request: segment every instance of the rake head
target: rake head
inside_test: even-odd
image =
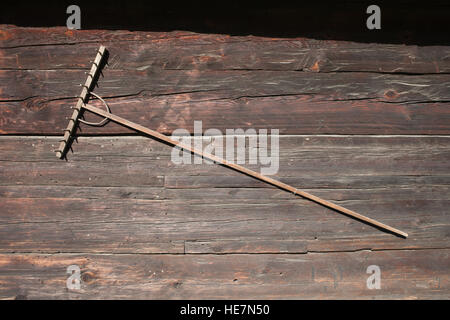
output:
[[[55,151],[58,158],[62,159],[66,158],[67,151],[71,149],[71,145],[76,136],[76,132],[83,112],[83,107],[87,102],[89,98],[91,91],[95,85],[101,72],[101,69],[106,61],[107,52],[105,46],[100,46],[97,52],[95,59],[92,63],[91,69],[87,75],[86,81],[82,88],[81,94],[76,98],[78,98],[76,106],[72,108],[73,110],[72,116],[68,118],[69,122],[67,126],[64,130],[64,134],[63,138],[60,142],[59,148]]]

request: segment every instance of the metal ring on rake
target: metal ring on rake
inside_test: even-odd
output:
[[[87,125],[94,126],[102,126],[106,124],[111,119],[105,118],[99,122],[96,123],[83,120],[84,119],[78,119],[78,121]],[[105,100],[95,93],[93,92],[89,92],[89,94],[92,94],[102,102],[103,102],[104,106],[105,106],[108,113],[111,113],[108,105]]]

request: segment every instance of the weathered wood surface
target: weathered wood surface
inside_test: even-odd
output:
[[[59,134],[65,125],[64,117],[69,114],[79,90],[78,84],[83,82],[91,59],[100,43],[105,44],[110,51],[110,66],[105,70],[96,92],[108,100],[114,113],[133,121],[168,134],[180,127],[192,130],[193,120],[203,120],[205,127],[221,129],[243,127],[279,129],[281,134],[449,134],[450,104],[449,46],[424,47],[395,45],[360,44],[350,42],[318,41],[307,39],[274,39],[259,37],[233,37],[222,35],[203,35],[185,32],[154,33],[148,32],[97,31],[68,31],[62,28],[40,29],[24,29],[2,25],[0,47],[0,134]],[[127,129],[114,124],[101,128],[86,128],[85,133],[109,134],[128,133]]]
[[[449,46],[425,46],[381,44],[369,44],[345,41],[328,41],[303,38],[273,38],[249,36],[232,36],[220,34],[201,34],[185,31],[163,32],[155,32],[88,30],[67,30],[67,28],[22,28],[10,25],[1,25],[0,47],[2,56],[0,63],[0,69],[28,70],[87,69],[100,43],[104,44],[111,52],[111,65],[114,69],[127,70],[248,70],[262,70],[325,72],[347,72],[351,71],[385,73],[437,74],[450,72]]]
[[[100,30],[70,31],[64,28],[23,28],[0,24],[0,298],[410,298],[449,298],[450,236],[449,206],[450,176],[450,46],[413,46],[304,39],[202,34],[184,31],[165,32],[111,31]],[[275,178],[410,233],[406,241],[217,165],[175,165],[170,158],[171,148],[112,124],[102,128],[82,128],[81,136],[67,162],[56,159],[54,152],[81,87],[93,56],[101,43],[110,50],[109,64],[95,91],[105,97],[115,114],[167,134],[181,127],[192,132],[194,120],[203,120],[203,129],[280,129],[280,169]],[[82,267],[82,291],[66,290],[66,268],[73,263]],[[366,267],[373,264],[382,267],[382,290],[368,290]]]
[[[0,296],[12,299],[75,299],[128,298],[133,297],[137,299],[190,299],[194,298],[213,299],[243,298],[264,299],[323,299],[327,298],[348,299],[425,299],[450,299],[448,270],[449,266],[449,249],[444,250],[427,250],[419,255],[414,250],[377,252],[365,250],[351,253],[312,253],[301,255],[216,255],[212,256],[198,255],[128,255],[64,254],[54,255],[34,254],[0,255]],[[81,270],[82,285],[79,291],[66,290],[67,269],[68,265],[78,265]],[[367,275],[366,270],[369,265],[379,265],[382,271],[381,290],[369,290],[366,286]]]
[[[276,178],[410,233],[410,238],[403,240],[375,229],[306,200],[299,198],[223,167],[205,164],[175,165],[170,158],[171,148],[144,137],[80,137],[67,163],[56,159],[51,151],[58,138],[3,137],[0,144],[1,164],[0,192],[2,252],[29,251],[33,252],[204,253],[303,253],[313,251],[447,248],[449,243],[448,199],[450,154],[448,137],[358,137],[297,136],[280,138],[280,168]],[[246,165],[257,170],[256,165]]]
[[[372,2],[367,0],[303,1],[257,3],[253,1],[228,3],[223,5],[213,6],[204,1],[196,2],[181,2],[176,5],[170,2],[158,2],[118,0],[113,5],[107,0],[78,1],[82,11],[82,28],[87,30],[106,29],[135,31],[142,30],[187,30],[210,34],[214,33],[236,35],[253,35],[289,38],[300,37],[331,40],[349,40],[366,43],[391,43],[425,45],[448,44],[448,14],[450,7],[448,0],[435,0],[425,3],[420,0],[397,1],[379,0],[375,3],[380,6],[382,11],[382,29],[370,31],[365,27],[366,9]],[[32,2],[17,0],[4,0],[0,18],[2,23],[31,27],[35,26],[42,27],[65,26],[65,14],[68,3],[59,1]],[[56,37],[49,34],[47,39],[52,40]]]

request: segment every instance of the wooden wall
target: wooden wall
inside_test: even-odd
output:
[[[85,30],[71,31],[64,28],[27,28],[0,25],[0,298],[154,298],[269,298],[306,299],[315,298],[412,299],[450,298],[449,270],[450,110],[450,46],[425,46],[253,36],[235,36],[177,31],[168,32]],[[193,131],[194,120],[203,120],[203,128],[280,129],[280,168],[275,178],[410,233],[408,239],[399,238],[222,167],[211,165],[176,165],[170,160],[171,148],[111,123],[102,128],[84,127],[67,161],[58,160],[52,150],[56,148],[77,95],[100,43],[109,49],[109,66],[104,69],[95,91],[107,100],[115,114],[170,135],[177,127]],[[82,272],[81,290],[66,289],[67,266],[79,265]],[[366,285],[368,265],[381,266],[381,290],[369,290]]]

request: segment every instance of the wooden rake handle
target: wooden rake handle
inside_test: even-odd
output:
[[[93,113],[129,128],[145,134],[157,139],[195,154],[213,161],[260,180],[284,190],[303,197],[339,212],[357,219],[384,230],[405,238],[409,235],[402,231],[343,207],[303,191],[254,171],[211,154],[204,152],[183,144],[170,138],[163,134],[140,125],[88,104],[83,104],[82,108],[86,109]]]

